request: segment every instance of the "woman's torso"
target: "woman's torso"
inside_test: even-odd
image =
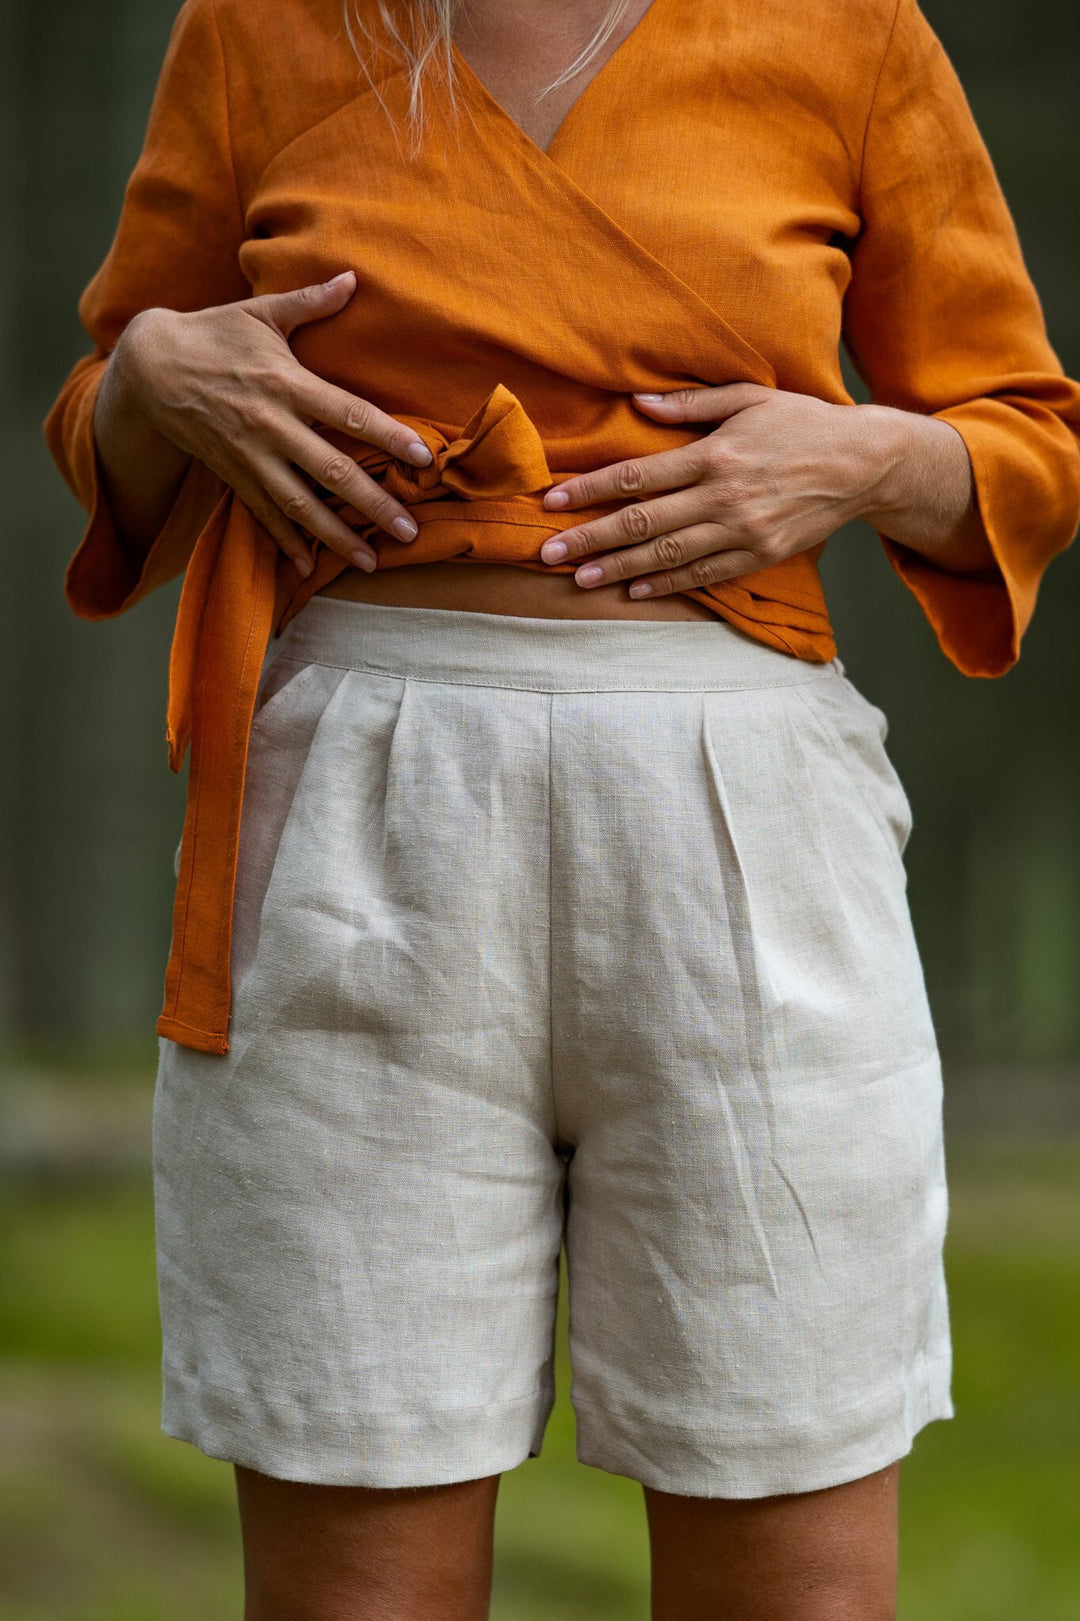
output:
[[[643,603],[629,597],[625,582],[583,590],[569,574],[549,575],[504,564],[439,562],[367,573],[352,567],[317,593],[321,595],[392,606],[406,606],[548,618],[715,620],[715,613],[681,592]]]
[[[623,584],[591,592],[552,578],[573,565],[540,566],[539,544],[563,523],[542,508],[543,491],[567,476],[687,444],[705,429],[657,424],[633,407],[632,393],[747,380],[847,402],[838,353],[843,297],[852,269],[842,243],[857,235],[857,158],[871,81],[887,34],[887,0],[871,0],[881,36],[806,70],[807,25],[791,0],[654,0],[572,99],[568,110],[539,103],[547,127],[531,126],[522,85],[498,83],[505,108],[455,41],[456,111],[437,93],[427,99],[421,140],[410,139],[407,77],[390,53],[369,85],[334,30],[337,0],[286,0],[274,52],[289,63],[288,94],[239,0],[215,6],[240,131],[233,155],[245,229],[238,267],[254,292],[278,291],[328,277],[347,264],[358,273],[357,293],[336,317],[298,329],[292,347],[303,366],[425,432],[437,464],[413,480],[343,432],[326,429],[326,439],[394,488],[421,526],[413,546],[367,530],[380,556],[375,576],[343,575],[344,560],[328,554],[309,581],[279,580],[278,626],[320,589],[398,605],[465,606],[457,573],[468,577],[468,606],[535,615],[687,617],[715,613],[783,651],[820,662],[835,652],[814,549],[741,579],[632,607]],[[536,80],[546,84],[560,63],[544,62]],[[771,73],[763,86],[760,61],[767,45]],[[862,16],[867,0],[843,0]],[[453,560],[461,569],[418,568]]]
[[[457,49],[497,101],[529,139],[545,153],[571,106],[647,11],[650,0],[633,0],[611,35],[581,73],[536,100],[575,56],[607,9],[590,3],[568,6],[541,2],[525,13],[484,0],[473,0],[466,19],[460,18],[454,37]],[[475,562],[459,568],[432,562],[369,574],[351,567],[318,594],[385,605],[475,611],[531,617],[610,619],[714,620],[715,614],[698,602],[678,592],[651,602],[630,599],[625,581],[584,592],[569,575],[543,573],[502,564]]]

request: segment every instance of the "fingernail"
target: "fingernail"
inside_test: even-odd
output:
[[[393,519],[392,528],[397,537],[403,541],[413,541],[418,533],[418,527],[413,520],[403,517]]]
[[[558,509],[568,507],[570,498],[563,489],[556,489],[545,493],[543,505],[549,509]]]
[[[313,571],[314,565],[312,561],[305,557],[296,557],[293,562],[304,579],[309,578]]]
[[[351,554],[352,561],[359,567],[366,572],[372,572],[376,567],[376,559],[371,553],[364,551],[357,550]]]
[[[633,598],[640,598],[649,596],[654,594],[654,588],[650,583],[643,581],[633,583],[629,588],[629,596]]]
[[[541,558],[546,562],[553,563],[561,560],[567,555],[568,547],[562,540],[548,540],[541,546]]]
[[[648,403],[662,403],[664,398],[663,394],[649,393],[636,393],[632,396],[638,400]]]
[[[342,271],[323,284],[326,289],[331,289],[337,286],[345,280],[351,273],[350,271]]]
[[[408,459],[418,466],[428,466],[432,460],[432,456],[427,446],[422,441],[416,440],[406,447]]]
[[[575,577],[578,583],[584,585],[591,585],[603,578],[603,568],[598,565],[587,565],[578,570]]]

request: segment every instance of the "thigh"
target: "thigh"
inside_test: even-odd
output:
[[[646,1490],[653,1573],[653,1621],[893,1621],[896,1607],[899,1463],[857,1480],[812,1492],[738,1501],[684,1497]]]
[[[236,1477],[244,1553],[246,1621],[410,1621],[486,1621],[490,1596],[493,1530],[499,1475],[437,1487],[385,1490],[322,1486],[284,1481],[238,1467]]]
[[[906,898],[901,852],[907,803],[882,748],[876,712],[830,672],[800,688],[729,693],[629,695],[600,714],[582,702],[560,741],[553,924],[556,1085],[559,1131],[572,1146],[568,1226],[571,1345],[580,1457],[661,1491],[706,1497],[751,1498],[810,1491],[869,1474],[902,1457],[925,1422],[950,1415],[948,1319],[941,1254],[946,1217],[940,1064]]]
[[[220,1058],[163,1041],[154,1114],[154,1159],[167,1430],[220,1457],[291,1480],[383,1488],[448,1483],[512,1467],[536,1445],[551,1401],[551,1344],[562,1221],[562,1164],[552,1147],[548,1097],[546,888],[547,710],[528,694],[502,694],[315,665],[275,668],[253,729],[239,857],[230,1052]]]

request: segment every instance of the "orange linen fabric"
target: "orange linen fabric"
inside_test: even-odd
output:
[[[420,537],[404,547],[344,513],[376,543],[380,567],[477,558],[537,569],[542,539],[577,520],[543,512],[540,496],[553,479],[690,441],[701,428],[657,426],[632,408],[629,393],[748,380],[850,404],[838,358],[845,341],[875,400],[947,419],[966,439],[996,569],[980,577],[951,574],[882,536],[894,567],[919,600],[948,657],[969,675],[998,675],[1015,661],[1043,569],[1072,538],[1080,512],[1080,395],[1051,350],[1005,203],[953,70],[913,0],[840,0],[822,9],[789,0],[658,0],[573,106],[546,155],[518,129],[458,56],[456,107],[431,94],[420,150],[410,152],[404,76],[388,52],[365,78],[343,32],[340,0],[188,0],[179,13],[112,248],[79,303],[94,349],[74,366],[44,425],[49,448],[90,518],[66,579],[69,604],[86,619],[116,615],[186,568],[171,658],[168,739],[174,769],[191,746],[189,791],[161,1034],[210,1053],[227,1051],[232,897],[249,725],[267,639],[345,564],[324,548],[305,583],[233,492],[193,461],[166,523],[146,555],[133,555],[118,535],[101,489],[91,413],[108,356],[128,321],[147,306],[193,310],[357,271],[358,290],[340,315],[297,330],[292,347],[304,366],[413,424],[435,455],[431,469],[411,471],[341,435],[327,434],[413,507]],[[743,631],[791,655],[821,662],[835,652],[814,552],[692,594]]]

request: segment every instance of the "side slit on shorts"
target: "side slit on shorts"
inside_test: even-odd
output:
[[[313,598],[270,646],[253,722],[234,913],[230,1052],[218,1058],[162,1040],[154,1110],[154,1169],[166,1431],[216,1456],[289,1480],[382,1487],[436,1484],[495,1474],[538,1452],[553,1400],[553,1334],[560,1246],[568,1258],[573,1403],[580,1460],[671,1493],[740,1498],[812,1490],[860,1477],[904,1456],[925,1423],[951,1416],[949,1322],[941,1253],[947,1216],[940,1063],[907,901],[903,860],[911,810],[884,747],[885,719],[833,664],[808,664],[755,642],[723,622],[547,620]]]

